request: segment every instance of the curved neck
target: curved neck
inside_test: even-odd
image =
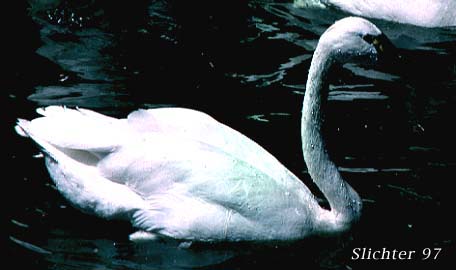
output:
[[[325,228],[329,231],[340,231],[349,228],[352,223],[359,218],[362,203],[360,198],[350,185],[344,181],[339,173],[335,164],[330,160],[321,131],[324,118],[324,105],[327,101],[328,90],[327,75],[330,68],[333,63],[332,51],[326,47],[318,46],[314,54],[309,72],[303,106],[301,124],[301,130],[303,154],[309,173],[313,180],[325,196],[329,203],[331,208],[331,212],[323,211],[319,218],[322,223],[320,227]]]

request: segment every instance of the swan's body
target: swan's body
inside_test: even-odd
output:
[[[46,117],[32,121],[29,130],[39,130],[31,136],[48,152],[47,167],[59,190],[77,207],[87,212],[108,218],[124,217],[132,220],[133,225],[145,231],[176,238],[191,240],[235,240],[276,239],[297,238],[301,235],[311,233],[305,225],[309,218],[319,215],[318,204],[304,185],[271,155],[248,138],[202,113],[187,109],[169,108],[135,111],[124,120],[110,119],[85,110],[72,110],[59,107],[49,107],[42,112]],[[63,153],[62,149],[84,149],[84,153]],[[38,137],[46,139],[63,148],[57,148],[45,142],[39,142]],[[55,133],[55,124],[63,133]],[[89,140],[95,144],[85,145]]]
[[[20,135],[31,137],[44,151],[48,170],[58,189],[74,206],[86,212],[110,219],[116,218],[129,220],[140,232],[135,236],[163,236],[186,240],[212,241],[289,240],[299,239],[312,235],[340,233],[347,230],[360,217],[361,201],[358,195],[340,176],[335,165],[329,160],[320,131],[322,120],[321,107],[327,94],[325,77],[331,65],[335,62],[364,59],[374,63],[377,59],[377,39],[381,34],[380,30],[366,20],[357,18],[346,18],[336,23],[323,34],[312,60],[304,103],[302,120],[303,152],[310,174],[329,202],[331,210],[321,208],[308,188],[275,158],[252,140],[201,112],[179,108],[167,108],[135,111],[125,119],[116,119],[83,109],[76,110],[53,106],[37,110],[44,116],[31,121],[19,120],[16,129]]]
[[[435,27],[456,26],[456,0],[295,0],[296,6],[304,6],[323,7],[325,6],[337,8],[349,13],[359,16],[381,19],[420,26],[427,27]]]

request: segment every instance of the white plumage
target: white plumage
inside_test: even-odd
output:
[[[359,16],[374,18],[392,21],[426,27],[435,27],[456,26],[456,0],[294,0],[295,5],[299,7],[334,7],[349,13]]]

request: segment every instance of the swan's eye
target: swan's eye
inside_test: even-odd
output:
[[[373,45],[376,49],[382,52],[383,52],[384,49],[382,44],[377,36],[369,35],[364,35],[362,38],[368,43]]]
[[[362,35],[363,41],[364,39],[367,43],[372,44],[372,42],[374,38],[372,35],[364,35],[363,37]]]

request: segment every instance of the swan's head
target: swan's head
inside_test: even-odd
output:
[[[324,32],[320,39],[319,44],[320,49],[325,51],[325,53],[330,54],[332,59],[336,62],[343,64],[349,62],[359,62],[365,64],[376,64],[380,58],[381,59],[384,54],[391,50],[392,46],[390,41],[386,37],[374,24],[365,19],[357,17],[347,17],[336,22]]]

